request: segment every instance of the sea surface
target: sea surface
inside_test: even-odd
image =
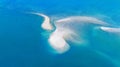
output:
[[[110,27],[116,28],[120,28],[120,0],[0,0],[0,67],[120,67],[120,29],[117,29],[117,32],[108,32],[100,30],[92,30],[91,32],[91,26],[93,27],[95,25],[90,25],[90,26],[82,27],[84,31],[85,32],[78,30],[76,31],[85,33],[84,35],[86,40],[90,42],[86,44],[88,45],[81,44],[78,47],[76,43],[69,41],[66,42],[72,47],[66,52],[61,54],[57,53],[54,53],[55,50],[51,47],[49,41],[48,41],[50,34],[55,31],[50,32],[45,30],[41,27],[41,25],[44,21],[44,17],[30,13],[32,12],[41,13],[46,15],[50,18],[50,22],[55,23],[56,20],[61,19],[72,16],[87,16],[96,18],[107,23],[111,25]],[[78,28],[80,28],[79,25]]]

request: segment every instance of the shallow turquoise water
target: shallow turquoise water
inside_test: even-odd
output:
[[[38,12],[43,13],[51,17],[53,16],[62,17],[69,16],[73,15],[73,16],[77,15],[84,16],[82,15],[88,16],[92,16],[100,19],[111,24],[116,27],[119,27],[120,23],[119,24],[120,18],[119,14],[120,12],[120,1],[118,0],[111,0],[107,1],[101,0],[91,0],[93,1],[85,0],[59,0],[61,1],[53,0],[55,1],[46,0],[42,1],[38,0],[30,0],[32,1],[26,0],[14,0],[16,1],[8,0],[1,0],[0,3],[0,54],[0,67],[120,67],[120,38],[116,35],[107,33],[103,31],[99,30],[93,31],[89,30],[86,34],[87,35],[87,39],[91,42],[89,46],[80,46],[78,47],[74,46],[74,43],[68,43],[71,45],[71,49],[67,52],[63,54],[56,54],[52,53],[52,48],[50,48],[47,38],[50,35],[43,35],[44,32],[44,34],[49,33],[44,31],[40,26],[44,19],[44,18],[39,16],[27,13],[28,12]]]

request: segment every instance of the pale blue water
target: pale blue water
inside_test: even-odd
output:
[[[0,67],[120,67],[120,39],[118,36],[106,33],[107,32],[100,31],[98,30],[93,32],[95,36],[90,35],[91,31],[89,32],[88,33],[89,37],[88,38],[91,42],[90,46],[84,47],[80,47],[72,46],[70,50],[67,52],[63,54],[54,54],[49,50],[52,50],[49,46],[47,39],[42,36],[42,34],[44,31],[40,26],[44,19],[45,18],[36,15],[28,14],[26,13],[29,12],[38,12],[43,13],[51,17],[52,16],[63,16],[78,15],[82,16],[84,15],[89,16],[93,16],[101,19],[117,27],[119,27],[120,23],[120,1],[118,0],[68,0],[18,0],[0,0]],[[69,45],[73,45],[72,43]]]

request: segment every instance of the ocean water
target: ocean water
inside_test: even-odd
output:
[[[120,67],[120,14],[120,1],[118,0],[65,0],[14,0],[0,0],[0,67]],[[54,30],[50,31],[43,29],[41,26],[45,19],[43,16],[35,14],[33,13],[37,13],[44,14],[49,17],[50,21],[52,24],[54,28]],[[58,38],[61,36],[65,36],[66,37],[62,39],[69,45],[69,49],[65,48],[65,52],[64,50],[60,48],[59,43],[61,46],[64,41]],[[50,36],[52,37],[50,38],[56,38],[51,41],[53,42],[57,40],[57,47],[59,48],[55,48],[53,43],[49,42]],[[100,24],[96,24],[102,21],[111,25]],[[82,19],[83,24],[77,23],[75,22],[81,22],[80,17],[84,19]],[[66,21],[65,22],[66,18],[70,18],[71,20]],[[63,50],[62,53],[59,53],[59,50]],[[51,35],[51,34],[55,33],[55,37]],[[55,22],[61,22],[60,25]],[[91,21],[90,17],[94,17]],[[87,17],[87,19],[85,19],[82,17]],[[69,34],[72,38],[72,39],[68,36]],[[94,20],[96,22],[92,23]],[[93,19],[97,18],[97,20]],[[73,33],[75,33],[75,37],[74,35]],[[88,20],[89,17],[90,20]],[[57,33],[56,31],[57,28]],[[77,38],[76,36],[77,33]]]

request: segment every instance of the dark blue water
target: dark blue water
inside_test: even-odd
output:
[[[44,18],[39,16],[27,13],[28,12],[39,12],[47,14],[49,16],[60,16],[79,15],[83,15],[92,16],[100,18],[109,23],[118,26],[120,25],[120,17],[119,12],[120,14],[120,1],[118,0],[68,0],[53,0],[55,1],[49,0],[0,0],[0,67],[120,67],[119,62],[120,64],[120,43],[119,41],[120,39],[113,35],[112,36],[107,33],[97,30],[99,31],[93,32],[95,33],[95,37],[90,37],[91,41],[91,45],[94,47],[89,46],[87,47],[81,46],[83,47],[78,47],[72,46],[71,50],[63,54],[55,54],[51,53],[51,49],[48,42],[46,38],[42,35],[44,31],[40,26],[44,19]],[[101,35],[97,34],[99,33],[103,33]],[[99,52],[95,51],[97,50],[101,52]],[[69,44],[72,45],[72,44],[73,43]],[[107,38],[110,37],[109,39]]]

